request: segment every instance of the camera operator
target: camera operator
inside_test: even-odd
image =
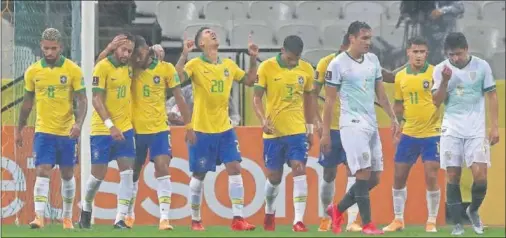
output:
[[[444,39],[448,33],[456,30],[456,25],[457,19],[463,15],[464,11],[464,4],[460,1],[409,1],[403,0],[400,7],[401,15],[398,24],[403,21],[406,23],[406,27],[411,27],[415,29],[419,26],[419,31],[413,33],[416,35],[421,35],[426,38],[431,49],[428,60],[430,64],[436,65],[437,64],[444,60],[443,43]],[[405,37],[413,37],[411,36],[405,35]]]

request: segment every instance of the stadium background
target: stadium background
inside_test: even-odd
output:
[[[340,42],[348,24],[359,16],[373,27],[374,34],[386,40],[398,52],[402,50],[403,27],[396,29],[395,24],[399,15],[399,2],[309,2],[293,1],[289,2],[203,1],[168,2],[148,1],[97,1],[97,36],[94,43],[96,56],[118,32],[127,30],[144,36],[150,44],[161,43],[166,52],[165,60],[174,63],[179,56],[181,44],[179,38],[185,29],[191,37],[201,25],[208,25],[217,31],[221,43],[220,56],[233,58],[243,68],[248,65],[245,48],[248,32],[254,30],[254,41],[261,47],[260,60],[276,55],[284,36],[298,33],[306,43],[303,57],[315,65],[319,58],[335,51]],[[2,1],[2,72],[2,162],[2,223],[28,223],[33,216],[32,191],[35,178],[30,139],[33,135],[34,111],[30,118],[31,128],[25,130],[27,144],[21,149],[14,149],[13,130],[23,93],[23,70],[40,57],[39,40],[44,27],[56,27],[64,34],[64,55],[80,63],[80,3],[68,1]],[[492,167],[489,173],[489,191],[481,211],[483,221],[488,225],[504,226],[505,176],[505,132],[504,101],[505,47],[504,2],[475,2],[465,2],[464,18],[458,20],[458,28],[466,33],[473,54],[486,59],[491,65],[497,80],[500,105],[500,124],[501,142],[492,149]],[[258,225],[263,217],[263,176],[254,176],[262,172],[261,143],[261,132],[251,106],[252,90],[235,84],[233,91],[235,106],[240,107],[243,127],[238,128],[242,154],[245,159],[246,213]],[[388,223],[392,217],[391,189],[393,168],[391,143],[389,137],[389,121],[383,111],[377,110],[385,156],[385,171],[381,185],[373,191],[373,219],[380,223]],[[173,209],[171,213],[176,225],[189,222],[189,215],[185,187],[189,180],[186,161],[187,153],[182,140],[182,129],[176,127],[173,138],[175,158],[172,163],[174,186]],[[226,196],[215,196],[227,193],[225,173],[217,173],[206,180],[203,214],[206,224],[226,224],[230,203]],[[152,173],[154,168],[150,164],[143,170],[136,210],[138,224],[156,224],[158,211]],[[109,173],[96,200],[96,218],[97,223],[109,223],[114,216],[118,175]],[[410,186],[407,205],[406,222],[423,225],[425,210],[425,186]],[[290,223],[291,211],[291,181],[288,176],[285,191],[280,194],[277,215],[281,224]],[[57,220],[61,215],[61,205],[59,176],[56,172],[52,178],[51,209],[47,209],[47,217]],[[318,186],[310,186],[306,223],[316,224],[318,220]],[[317,184],[323,171],[316,163],[317,145],[311,151],[309,184]],[[419,163],[413,171],[408,182],[412,185],[424,182]],[[469,201],[471,179],[467,170],[462,183],[464,200]],[[345,181],[344,169],[340,167],[337,188],[337,198],[344,194]],[[80,174],[76,168],[77,189],[74,219],[77,219],[78,203],[80,196]],[[391,70],[394,66],[386,54],[379,55],[383,65]],[[444,205],[442,203],[438,223],[444,223]],[[393,85],[386,84],[389,96],[393,97]],[[440,185],[444,189],[444,173],[440,172]],[[115,169],[115,163],[110,163],[110,170]],[[201,53],[193,52],[191,58]]]

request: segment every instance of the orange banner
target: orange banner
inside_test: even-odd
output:
[[[9,224],[14,222],[16,212],[22,225],[30,222],[34,215],[33,206],[33,188],[35,180],[35,171],[31,157],[32,149],[33,129],[25,129],[24,148],[14,150],[13,127],[2,127],[2,215],[2,223]],[[264,189],[265,180],[262,153],[263,145],[260,128],[252,127],[237,127],[236,131],[239,139],[241,154],[243,158],[242,166],[245,191],[245,202],[244,215],[253,223],[258,225],[263,224],[264,210]],[[190,221],[190,209],[188,196],[189,170],[187,148],[184,141],[184,128],[172,128],[173,157],[170,170],[173,186],[171,217],[174,225],[188,225]],[[219,166],[216,173],[210,173],[206,176],[202,209],[203,222],[207,225],[228,225],[232,216],[231,205],[228,195],[228,178],[223,166]],[[382,141],[385,167],[380,185],[371,192],[372,213],[373,219],[378,224],[389,223],[393,218],[393,209],[391,191],[393,180],[393,152],[389,129],[380,129]],[[154,166],[148,162],[141,173],[135,211],[137,224],[157,224],[159,217],[156,190],[156,180],[154,176]],[[409,224],[426,224],[427,213],[423,167],[419,161],[412,169],[408,182],[408,198],[405,210],[405,221]],[[95,224],[112,224],[116,211],[116,195],[119,185],[119,176],[116,163],[111,161],[107,176],[96,197],[94,210]],[[319,184],[323,175],[323,169],[317,162],[319,147],[317,141],[311,150],[307,166],[309,189],[305,220],[306,224],[318,224],[322,211],[319,199]],[[289,167],[285,167],[285,174],[277,200],[277,224],[291,224],[293,217],[292,193],[293,182]],[[340,165],[336,182],[336,200],[340,200],[344,194],[346,185],[346,169]],[[444,188],[444,171],[439,172],[439,183],[443,195],[439,211],[438,224],[445,224]],[[76,167],[76,177],[77,187],[74,211],[74,221],[78,220],[78,205],[80,189],[79,167]],[[60,176],[55,172],[51,180],[51,188],[54,194],[60,194]],[[55,209],[61,208],[61,199],[51,199],[55,204],[50,204]]]

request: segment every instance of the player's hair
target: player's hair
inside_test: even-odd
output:
[[[148,46],[146,41],[145,38],[140,35],[135,35],[134,38],[134,51],[137,50],[142,47],[146,47]]]
[[[423,37],[419,36],[415,36],[415,37],[410,38],[407,43],[407,48],[411,48],[411,46],[416,45],[424,45],[428,47],[428,43],[427,42]]]
[[[343,37],[342,42],[341,46],[342,45],[345,46],[350,44],[349,35],[347,32]]]
[[[370,30],[371,30],[371,27],[365,22],[357,21],[355,21],[351,23],[348,28],[347,33],[346,35],[350,36],[351,35],[355,35],[355,36],[359,33],[361,29]]]
[[[44,30],[41,37],[41,40],[54,41],[61,42],[61,38],[62,38],[61,34],[58,29],[52,28],[48,28]]]
[[[466,38],[464,34],[460,32],[450,32],[446,37],[444,43],[444,50],[461,49],[467,49],[468,47],[468,43]]]
[[[199,41],[203,32],[204,31],[211,28],[205,26],[203,27],[201,27],[197,32],[195,36],[194,42],[196,47],[199,49],[200,49],[200,46]]]
[[[300,56],[303,50],[303,46],[304,46],[302,39],[298,36],[294,35],[288,35],[284,40],[283,44],[283,48],[287,51],[292,53],[298,56]]]

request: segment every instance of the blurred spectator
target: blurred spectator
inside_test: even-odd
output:
[[[168,115],[169,123],[172,125],[184,125],[184,123],[176,103],[174,97],[171,97],[166,103],[166,110]],[[238,126],[240,122],[241,118],[238,109],[234,107],[233,101],[231,96],[230,98],[229,105],[229,115],[231,122],[232,126]],[[185,100],[189,107],[191,112],[193,111],[193,95],[192,86],[191,84],[182,88],[182,94]]]
[[[430,47],[429,56],[428,60],[431,64],[435,65],[441,62],[445,59],[443,45],[444,40],[447,34],[456,30],[457,19],[464,13],[464,4],[460,1],[433,1],[435,5],[435,8],[428,17],[428,21],[424,21],[422,24],[422,34],[427,40]]]

